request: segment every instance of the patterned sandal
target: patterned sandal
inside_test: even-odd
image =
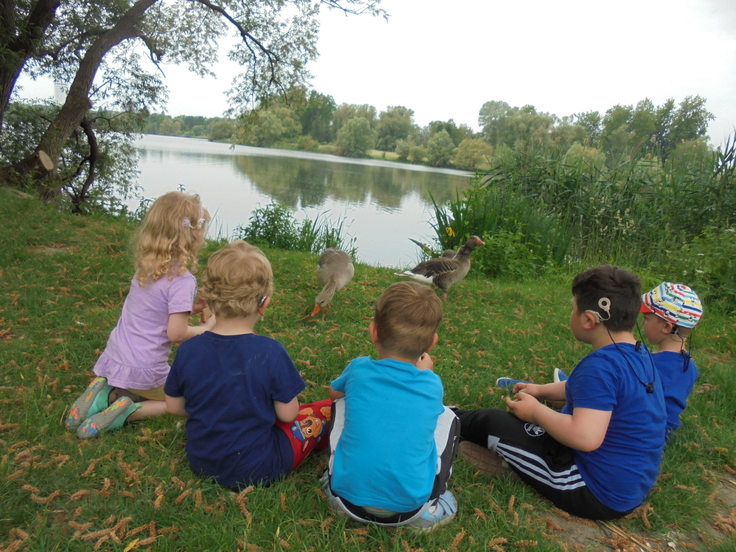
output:
[[[84,420],[77,430],[77,437],[84,440],[93,438],[102,433],[114,430],[123,426],[130,415],[142,406],[140,403],[136,403],[130,398],[126,396],[118,398],[114,403],[104,410]]]
[[[103,377],[98,377],[91,382],[85,391],[75,402],[69,410],[65,423],[66,430],[75,431],[84,420],[102,411],[108,407],[108,395],[114,388],[107,384],[107,379]]]

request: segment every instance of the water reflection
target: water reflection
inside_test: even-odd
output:
[[[333,222],[344,220],[350,236],[356,238],[359,260],[374,265],[401,267],[414,263],[418,258],[416,248],[407,238],[431,240],[432,232],[429,222],[432,216],[431,196],[441,203],[453,198],[457,190],[465,189],[469,183],[468,174],[460,171],[430,169],[377,160],[351,160],[327,155],[218,144],[193,139],[148,135],[136,144],[140,148],[139,181],[145,198],[153,198],[179,186],[200,195],[206,207],[217,216],[211,230],[219,235],[229,237],[236,226],[247,223],[253,209],[275,201],[293,209],[297,219],[326,212]]]

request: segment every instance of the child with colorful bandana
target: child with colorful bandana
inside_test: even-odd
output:
[[[652,355],[664,390],[667,413],[667,438],[681,425],[680,416],[687,405],[687,400],[698,376],[698,371],[687,349],[687,340],[702,317],[703,311],[701,301],[695,292],[687,285],[664,282],[642,296],[642,303],[640,311],[644,315],[643,330],[648,342],[658,348]]]

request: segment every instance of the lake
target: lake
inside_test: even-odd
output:
[[[209,236],[230,238],[238,226],[247,224],[254,209],[276,202],[292,209],[297,220],[320,218],[335,227],[342,223],[348,238],[355,238],[358,261],[375,266],[402,268],[416,264],[420,257],[418,248],[409,238],[431,244],[435,234],[430,224],[435,217],[431,197],[441,204],[456,197],[456,192],[468,189],[472,173],[449,169],[439,169],[380,160],[345,158],[326,154],[232,145],[191,138],[145,135],[135,143],[140,152],[138,181],[143,198],[153,199],[169,191],[178,189],[199,194],[204,205],[213,216]],[[138,200],[129,200],[127,204],[130,209],[138,208]]]

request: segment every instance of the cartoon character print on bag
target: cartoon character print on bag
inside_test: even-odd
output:
[[[295,438],[303,443],[302,450],[306,450],[311,439],[317,440],[323,432],[327,423],[331,420],[331,407],[320,407],[320,413],[325,419],[317,417],[311,407],[308,407],[300,410],[297,418],[291,427],[291,431]]]

